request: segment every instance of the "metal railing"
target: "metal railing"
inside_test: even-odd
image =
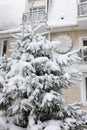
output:
[[[85,4],[79,4],[78,7],[78,16],[87,16],[87,3],[83,3]]]
[[[34,10],[23,14],[23,23],[31,23],[31,22],[35,23],[47,21],[47,14],[45,10],[46,9],[37,9],[39,10]]]

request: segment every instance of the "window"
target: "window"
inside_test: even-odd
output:
[[[47,14],[46,15],[45,6],[44,7],[41,6],[41,7],[38,8],[38,7],[35,7],[33,8],[33,12],[32,12],[32,9],[30,9],[30,16],[31,16],[31,21],[33,21],[33,22],[43,22],[43,21],[46,21],[47,18]],[[32,20],[32,19],[34,19]],[[33,14],[32,14],[33,13]]]
[[[81,95],[81,103],[82,101],[83,105],[87,105],[87,74],[84,74],[84,75],[81,82],[81,91],[80,89]]]
[[[85,83],[86,91],[86,102],[87,100],[87,76],[85,79]]]
[[[79,53],[80,55],[78,56],[81,56],[83,62],[87,62],[87,49],[86,48],[82,49],[83,47],[87,47],[87,37],[81,37],[79,43],[80,41],[80,48],[81,48]]]
[[[83,57],[84,61],[87,61],[87,49],[83,51]],[[86,46],[87,46],[87,40],[83,40],[83,47]]]
[[[7,47],[7,40],[5,40],[3,41],[2,52],[2,56],[6,55]]]
[[[87,0],[80,0],[80,2],[87,2]]]
[[[83,63],[79,65],[79,69],[83,74],[83,76],[81,82],[80,88],[81,90],[80,89],[81,95],[81,103],[82,101],[83,105],[87,105],[87,49],[83,50],[83,47],[87,47],[87,36],[83,36],[79,38],[79,44],[80,42],[79,47],[81,48],[80,51],[80,55],[83,59],[82,62]]]
[[[78,14],[79,16],[83,16],[87,15],[87,0],[81,0],[79,4],[78,5]]]

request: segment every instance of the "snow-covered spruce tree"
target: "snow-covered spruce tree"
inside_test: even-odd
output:
[[[79,58],[75,55],[73,54],[76,52],[70,52],[64,55],[61,55],[55,52],[51,45],[50,41],[47,40],[43,37],[39,35],[34,35],[32,31],[30,29],[29,31],[25,33],[24,37],[20,36],[15,43],[12,43],[12,54],[10,59],[7,65],[5,79],[5,83],[3,89],[3,94],[1,99],[0,100],[0,107],[4,111],[6,115],[14,117],[14,123],[19,126],[22,127],[27,127],[27,130],[77,130],[81,130],[82,128],[81,127],[85,120],[85,111],[80,110],[78,104],[74,104],[66,106],[64,106],[63,99],[61,94],[61,90],[62,88],[66,88],[72,84],[74,80],[79,79],[81,75],[76,71],[70,71],[69,73],[65,72],[64,68],[71,65],[72,63],[76,62]]]
[[[7,66],[7,60],[6,56],[2,56],[4,57],[0,57],[0,95],[1,95],[5,81],[4,80],[5,75]]]

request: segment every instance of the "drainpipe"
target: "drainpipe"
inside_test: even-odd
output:
[[[50,37],[50,32],[49,30],[48,37],[49,42],[51,40]]]
[[[32,0],[31,11],[32,15],[31,13],[31,23],[32,31],[34,27],[33,14],[33,10],[34,0]]]

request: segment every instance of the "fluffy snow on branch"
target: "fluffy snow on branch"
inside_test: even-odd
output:
[[[46,57],[40,57],[33,59],[31,63],[34,64],[41,63],[39,64],[43,63],[46,63],[49,59]]]
[[[56,100],[60,102],[61,100],[61,96],[59,94],[59,97],[57,93],[57,95],[55,95],[52,93],[45,93],[45,94],[42,101],[41,107],[43,107],[47,102],[49,106],[51,101],[52,102],[54,100]]]

